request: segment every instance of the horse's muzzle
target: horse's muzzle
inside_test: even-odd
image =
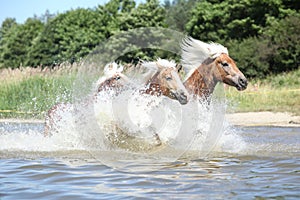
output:
[[[246,78],[244,77],[240,77],[238,78],[238,82],[237,87],[236,85],[237,90],[241,91],[246,89],[248,84],[248,82]]]
[[[189,95],[188,95],[184,92],[183,91],[181,92],[174,93],[174,95],[179,102],[180,104],[184,105],[188,103]]]

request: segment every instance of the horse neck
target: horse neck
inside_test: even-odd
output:
[[[156,73],[151,79],[147,81],[145,88],[146,89],[141,90],[141,93],[149,94],[155,96],[161,96],[163,93],[162,88],[160,84],[160,82],[158,78],[158,74],[160,73]]]
[[[98,86],[97,92],[99,92],[107,90],[110,88],[111,88],[111,86],[112,84],[110,79],[108,79],[104,81]]]
[[[110,78],[106,80],[99,85],[97,91],[98,93],[102,91],[114,90],[114,91],[118,92],[125,87],[123,86],[125,85],[120,84],[113,79],[115,78]]]
[[[184,83],[184,85],[188,91],[190,93],[196,96],[201,97],[209,97],[212,93],[218,81],[215,79],[214,74],[211,70],[213,66],[214,62],[211,62],[207,64],[207,62],[203,62],[191,75]]]

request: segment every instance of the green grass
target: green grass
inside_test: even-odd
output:
[[[235,88],[228,88],[226,91],[226,96],[229,102],[229,111],[232,112],[267,111],[278,112],[288,112],[292,113],[296,115],[300,115],[300,69],[291,72],[278,75],[269,76],[262,80],[250,80],[250,83],[248,89],[242,92],[238,92]]]
[[[45,113],[51,106],[57,102],[70,101],[71,99],[71,90],[73,81],[75,76],[64,74],[66,75],[52,76],[40,76],[38,75],[30,77],[25,78],[19,81],[12,81],[6,82],[4,81],[0,83],[0,118],[14,117],[29,118],[43,118]]]

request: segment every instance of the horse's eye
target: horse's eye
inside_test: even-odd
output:
[[[172,77],[168,76],[166,78],[167,81],[171,81],[172,79]]]
[[[220,64],[224,67],[228,67],[230,65],[226,62],[223,62]]]

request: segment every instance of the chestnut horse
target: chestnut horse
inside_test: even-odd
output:
[[[181,105],[187,104],[189,98],[189,94],[182,82],[179,76],[178,71],[176,67],[176,63],[175,62],[162,59],[158,59],[154,62],[142,62],[140,67],[147,69],[148,72],[142,76],[145,85],[141,88],[137,88],[140,94],[146,94],[154,96],[165,96],[178,101]],[[124,78],[125,75],[121,76],[116,73],[112,78],[101,81],[100,80],[101,84],[99,84],[97,92],[101,92],[103,90],[114,90],[119,91],[123,89],[123,85],[116,81],[119,76]],[[152,132],[155,146],[160,145],[161,141],[157,133],[154,130],[150,129],[148,131]],[[130,86],[135,85],[129,81],[128,82]],[[124,137],[123,133],[120,137]],[[112,67],[116,69],[116,66]]]
[[[145,94],[160,96],[163,95],[179,101],[182,104],[186,104],[188,101],[189,94],[182,83],[177,72],[176,66],[175,62],[159,59],[155,62],[143,62],[142,66],[146,68],[151,72],[146,75],[148,75],[145,80],[146,86],[138,91]],[[122,73],[124,67],[120,67],[114,62],[106,65],[104,69],[104,76],[97,81],[96,86],[96,91],[95,96],[99,93],[104,91],[107,92],[113,92],[114,95],[118,95],[126,87],[131,87],[134,85],[128,77]],[[68,113],[73,110],[73,105],[70,103],[58,103],[48,110],[45,120],[45,135],[48,135],[55,127],[56,122],[62,119],[62,114],[66,112]],[[90,102],[84,102],[87,104]]]
[[[120,93],[123,90],[125,86],[130,86],[130,84],[132,84],[130,80],[127,76],[122,73],[123,69],[123,66],[118,66],[118,64],[114,62],[107,64],[104,68],[104,76],[99,79],[96,84],[97,89],[96,94],[97,94],[102,91],[114,91],[116,95]]]
[[[118,66],[115,62],[107,64],[104,68],[104,76],[99,79],[96,84],[97,90],[97,91],[94,95],[93,101],[96,100],[96,95],[101,91],[105,91],[112,92],[112,95],[116,95],[120,93],[124,88],[126,84],[130,83],[130,80],[123,74],[122,73],[123,68]],[[73,104],[69,103],[57,103],[49,109],[46,115],[45,119],[45,123],[44,136],[48,135],[56,129],[56,123],[57,123],[62,120],[64,116],[62,115],[70,114],[73,110]],[[90,103],[92,103],[91,99],[88,99],[83,102],[83,105],[90,105]]]
[[[147,94],[155,96],[160,96],[162,95],[178,101],[181,104],[185,104],[188,102],[189,94],[182,82],[177,71],[175,62],[162,59],[158,59],[157,61],[153,62],[142,62],[140,67],[147,69],[148,71],[146,74],[142,75],[143,81],[144,86],[140,87],[133,83],[128,77],[121,73],[124,67],[120,67],[115,63],[111,63],[105,67],[109,70],[104,70],[106,75],[97,81],[97,93],[104,91],[108,91],[113,90],[117,94],[123,90],[125,86],[135,88],[133,89],[138,89],[141,94]]]
[[[215,43],[207,43],[188,37],[184,39],[181,45],[182,53],[182,64],[184,69],[188,72],[184,81],[184,84],[188,91],[194,96],[207,99],[213,92],[215,87],[218,82],[222,82],[234,87],[240,91],[247,89],[247,80],[244,75],[237,67],[233,59],[229,57],[228,50],[223,46],[219,44]]]
[[[151,72],[147,75],[145,87],[140,90],[140,93],[151,94],[149,95],[159,96],[163,95],[175,100],[179,101],[180,104],[187,104],[189,98],[189,94],[182,82],[178,73],[175,62],[163,59],[159,59],[154,62],[143,62],[141,66],[147,68]]]

